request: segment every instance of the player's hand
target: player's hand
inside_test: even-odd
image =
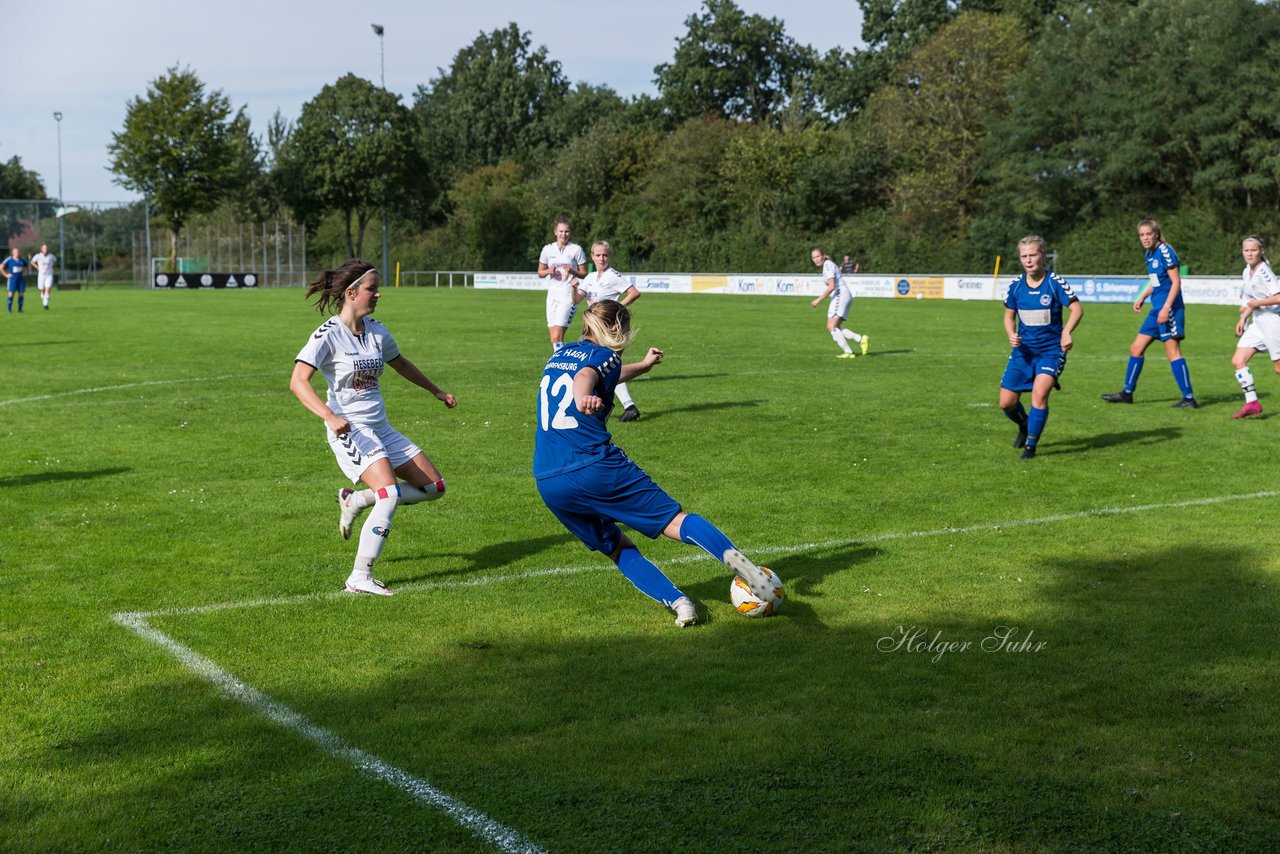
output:
[[[1157,320],[1159,324],[1164,324],[1168,322],[1170,313],[1168,309],[1166,308],[1160,311],[1157,316]]]
[[[456,399],[452,394],[442,391],[440,391],[434,395],[437,399],[444,403],[445,406],[450,409],[456,407]]]
[[[663,351],[657,348],[650,348],[642,361],[648,368],[661,362],[664,355]]]
[[[1069,351],[1073,345],[1073,340],[1071,334],[1064,331],[1061,338],[1061,347],[1064,352]]]
[[[812,301],[811,302],[811,307],[818,307],[818,306],[820,302],[820,298]]]
[[[604,402],[599,396],[592,394],[585,397],[580,401],[577,402],[577,407],[582,414],[590,415],[595,414],[603,410],[605,406]]]
[[[1244,318],[1241,318],[1238,322],[1236,327],[1235,334],[1239,336],[1243,335],[1245,330],[1246,322]]]
[[[327,425],[336,437],[341,437],[350,433],[350,424],[348,420],[336,415],[325,419]]]
[[[1141,311],[1145,301],[1143,298],[1138,298],[1133,305],[1133,312],[1139,312]]]
[[[1019,347],[1021,344],[1021,338],[1019,334],[1015,333],[1011,333],[1008,337],[1009,342],[1011,346],[1015,347]]]

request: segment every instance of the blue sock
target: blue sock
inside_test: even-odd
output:
[[[1009,410],[1004,410],[1004,415],[1021,428],[1025,428],[1027,424],[1028,418],[1027,412],[1020,400],[1015,409]]]
[[[1176,382],[1184,398],[1191,398],[1194,396],[1189,375],[1189,369],[1184,358],[1180,358],[1170,363],[1171,369]]]
[[[1047,421],[1048,415],[1048,408],[1037,408],[1032,406],[1029,413],[1027,425],[1027,437],[1026,448],[1034,448],[1037,444],[1040,436]]]
[[[11,293],[7,298],[7,309],[11,314],[12,310],[13,296]]]
[[[1145,361],[1144,357],[1135,357],[1131,355],[1127,366],[1124,385],[1124,391],[1131,394],[1134,392]]]
[[[730,540],[717,528],[704,518],[695,514],[688,514],[683,521],[679,532],[681,541],[698,546],[706,551],[718,561],[723,562],[723,556],[725,551],[736,548]]]
[[[617,561],[617,566],[627,579],[631,581],[640,592],[668,607],[684,595],[657,566],[642,555],[633,545],[622,550]]]

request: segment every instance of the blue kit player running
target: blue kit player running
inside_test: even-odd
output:
[[[617,384],[646,373],[663,359],[663,351],[651,347],[641,361],[623,366],[620,354],[632,340],[630,309],[613,300],[600,300],[583,313],[583,340],[564,345],[546,364],[540,384],[533,471],[539,493],[550,510],[589,549],[606,554],[641,592],[675,611],[677,626],[692,626],[698,618],[692,601],[654,564],[640,554],[635,545],[617,526],[620,522],[652,539],[661,535],[698,546],[728,566],[761,598],[772,598],[772,587],[765,573],[741,553],[721,531],[701,516],[687,513],[612,441],[607,426]]]
[[[1123,389],[1118,393],[1102,394],[1102,399],[1111,403],[1132,403],[1135,389],[1144,364],[1144,352],[1157,337],[1162,341],[1173,375],[1181,393],[1181,398],[1173,408],[1197,408],[1186,362],[1181,353],[1180,342],[1185,336],[1185,311],[1181,288],[1178,256],[1171,246],[1163,241],[1159,222],[1148,218],[1138,222],[1137,231],[1144,252],[1150,283],[1133,303],[1133,311],[1140,312],[1148,296],[1151,300],[1151,307],[1131,346]]]
[[[19,249],[13,248],[10,258],[4,260],[0,265],[0,269],[7,281],[7,312],[12,313],[15,294],[17,295],[19,313],[23,312],[26,285],[25,280],[25,272],[28,265],[27,261],[21,257]]]
[[[1029,235],[1018,244],[1020,260],[1025,272],[1010,284],[1005,303],[1004,324],[1012,350],[1001,383],[999,406],[1019,428],[1013,447],[1024,448],[1022,459],[1035,458],[1037,445],[1048,418],[1048,398],[1065,366],[1066,354],[1073,345],[1072,333],[1082,319],[1083,307],[1067,282],[1055,273],[1045,270],[1046,246],[1042,238]],[[1032,393],[1030,413],[1026,411],[1019,398],[1026,390]],[[1068,308],[1069,316],[1064,327],[1063,306]]]

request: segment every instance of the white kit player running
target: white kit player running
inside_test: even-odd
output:
[[[591,248],[591,257],[596,269],[579,280],[574,281],[574,302],[578,303],[585,298],[590,306],[604,300],[615,300],[627,307],[641,296],[639,290],[611,266],[611,247],[607,241],[596,241]],[[624,410],[618,420],[622,422],[632,422],[640,419],[640,412],[634,402],[626,383],[619,382],[614,391]]]
[[[1239,340],[1232,360],[1236,378],[1245,396],[1245,405],[1232,416],[1236,420],[1262,414],[1262,410],[1248,363],[1256,352],[1267,351],[1276,371],[1280,375],[1280,283],[1265,257],[1265,244],[1261,237],[1251,235],[1242,241],[1242,254],[1246,265],[1242,273],[1243,284],[1240,309],[1240,318],[1235,330]]]
[[[47,244],[42,244],[39,252],[31,258],[31,264],[37,269],[37,285],[40,292],[41,299],[44,310],[49,310],[50,291],[53,285],[54,271],[57,261],[57,257],[49,252]]]
[[[811,251],[811,258],[815,266],[822,268],[822,277],[827,287],[820,296],[811,301],[811,306],[817,308],[825,298],[830,297],[830,303],[827,320],[827,328],[832,338],[842,351],[837,358],[854,359],[855,355],[847,342],[852,340],[860,344],[861,354],[865,356],[869,349],[869,336],[842,327],[847,318],[853,299],[852,289],[844,281],[838,266],[820,247],[814,247]]]
[[[329,444],[341,470],[354,484],[363,481],[367,490],[340,489],[337,496],[340,507],[339,531],[345,540],[351,536],[356,520],[365,509],[372,508],[361,530],[354,567],[344,586],[345,591],[390,596],[393,592],[371,574],[385,544],[397,506],[438,499],[445,493],[445,482],[434,464],[416,445],[389,425],[379,383],[385,365],[391,366],[401,376],[431,393],[448,408],[456,407],[455,397],[439,388],[402,354],[386,326],[370,317],[380,297],[377,270],[365,260],[351,259],[334,271],[326,271],[306,288],[306,298],[319,294],[316,306],[322,312],[337,311],[310,336],[296,358],[290,388],[307,409],[324,420]],[[327,401],[320,398],[310,382],[318,369],[328,384]]]
[[[586,257],[581,247],[570,241],[572,229],[569,219],[563,216],[556,219],[554,227],[555,241],[544,246],[540,255],[537,273],[539,277],[549,279],[546,307],[546,320],[553,351],[557,351],[563,346],[565,333],[571,322],[576,308],[574,297],[573,280],[586,275]]]

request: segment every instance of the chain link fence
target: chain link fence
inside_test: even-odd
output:
[[[58,259],[55,281],[60,288],[97,287],[107,285],[132,285],[135,281],[131,269],[131,232],[146,221],[143,203],[79,201],[60,204],[52,200],[0,200],[0,228],[6,241],[6,256],[16,247],[25,258],[31,258],[44,243]]]

